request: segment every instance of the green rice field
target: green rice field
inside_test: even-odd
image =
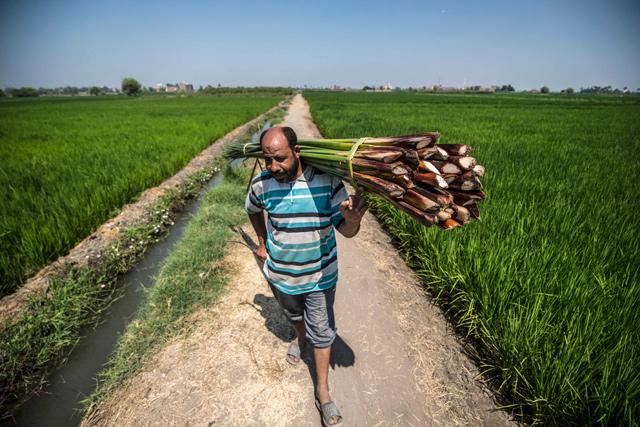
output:
[[[473,155],[488,170],[482,181],[488,198],[480,205],[482,219],[452,231],[424,227],[380,199],[372,199],[373,209],[433,294],[444,304],[462,331],[478,345],[481,367],[513,410],[530,421],[561,425],[570,424],[635,425],[640,417],[640,226],[638,211],[640,196],[640,96],[508,94],[366,93],[305,92],[315,121],[326,138],[394,135],[437,130],[442,133],[441,142],[469,144],[475,148]]]
[[[0,101],[0,227],[0,296],[10,293],[27,277],[49,262],[67,251],[145,189],[156,185],[176,172],[214,140],[277,104],[284,97],[270,94],[254,95],[126,98],[122,97],[6,99]]]

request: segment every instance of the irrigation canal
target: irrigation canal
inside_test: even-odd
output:
[[[171,252],[175,244],[181,237],[189,221],[198,210],[207,192],[217,186],[222,181],[222,173],[214,175],[197,197],[187,205],[168,232],[167,236],[159,242],[150,246],[142,260],[119,279],[118,286],[123,289],[123,294],[105,312],[102,320],[97,327],[85,328],[81,339],[69,356],[66,363],[53,371],[44,390],[31,398],[20,407],[13,416],[18,426],[43,427],[70,426],[79,425],[82,418],[82,414],[80,401],[91,394],[95,390],[97,374],[104,368],[117,343],[119,337],[133,319],[140,305],[144,300],[145,290],[153,286],[157,275],[164,260]],[[251,135],[254,142],[259,138],[259,131]],[[236,159],[230,164],[237,166],[241,159]],[[264,122],[263,130],[270,126],[269,122]]]

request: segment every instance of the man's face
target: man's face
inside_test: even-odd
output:
[[[282,132],[276,128],[271,130],[263,137],[262,148],[264,154],[267,169],[272,176],[279,182],[288,182],[294,180],[297,174],[299,165],[299,149],[297,146],[295,150],[290,149],[286,138]]]

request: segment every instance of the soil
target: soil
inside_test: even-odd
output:
[[[0,299],[0,320],[16,318],[25,306],[30,294],[45,292],[51,279],[62,276],[72,267],[80,268],[97,263],[104,259],[110,246],[118,241],[122,231],[130,227],[141,223],[147,215],[150,208],[164,195],[170,190],[178,187],[194,173],[205,169],[211,165],[212,161],[221,151],[225,144],[245,134],[256,125],[264,121],[266,116],[285,105],[282,103],[263,114],[233,130],[214,142],[189,162],[186,166],[173,176],[163,182],[158,186],[145,190],[134,203],[128,204],[123,207],[119,214],[102,225],[94,232],[79,243],[65,255],[60,257],[50,264],[44,267],[15,292]]]
[[[372,214],[366,213],[358,236],[348,240],[337,233],[340,275],[336,296],[336,319],[339,335],[332,349],[329,382],[332,396],[342,412],[345,426],[510,425],[515,423],[496,404],[478,372],[440,310],[432,302],[411,269],[407,267]],[[219,302],[190,316],[190,333],[176,338],[154,354],[146,366],[92,412],[82,425],[159,425],[208,425],[320,426],[321,420],[313,399],[313,361],[308,353],[296,367],[284,361],[288,344],[293,338],[293,332],[267,285],[250,251],[239,238],[230,242],[223,262],[231,271],[230,282]],[[321,137],[311,118],[306,101],[298,94],[294,99],[283,124],[293,127],[300,136]],[[242,227],[249,237],[255,239],[250,224]]]

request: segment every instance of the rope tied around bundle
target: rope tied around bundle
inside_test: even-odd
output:
[[[347,163],[350,180],[352,185],[357,189],[359,188],[353,175],[353,171],[352,160],[360,146],[367,141],[370,137],[364,137],[358,139],[353,145],[349,151],[347,157]]]

